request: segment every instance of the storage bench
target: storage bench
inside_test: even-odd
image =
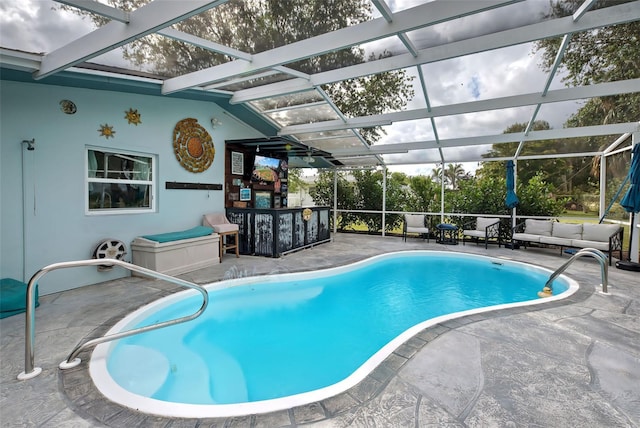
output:
[[[168,275],[177,275],[215,265],[220,263],[219,254],[219,235],[210,228],[201,226],[185,231],[154,235],[148,235],[135,238],[131,244],[133,264],[147,268]]]

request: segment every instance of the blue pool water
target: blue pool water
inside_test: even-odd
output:
[[[207,312],[194,321],[123,339],[110,345],[106,365],[109,374],[122,389],[156,400],[199,405],[257,402],[291,396],[325,388],[345,380],[401,335],[431,319],[455,313],[511,303],[538,300],[538,294],[551,272],[519,263],[468,255],[431,252],[404,252],[383,255],[350,267],[312,273],[283,275],[235,280],[225,289],[224,283],[212,284]],[[194,313],[202,303],[199,297],[182,293],[182,299],[172,298],[152,311],[142,309],[124,328],[129,329]],[[554,294],[560,294],[569,288],[569,283],[561,277],[554,282]]]

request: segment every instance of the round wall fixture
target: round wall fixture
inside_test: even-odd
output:
[[[66,100],[61,100],[59,104],[62,111],[66,114],[75,114],[77,110],[76,105],[72,101],[68,100],[64,99]]]
[[[103,241],[98,244],[93,251],[92,258],[97,259],[113,259],[122,260],[127,252],[126,249],[126,245],[121,241],[109,238]],[[112,269],[113,265],[106,264],[97,266],[98,271],[106,271]]]
[[[173,142],[174,152],[178,161],[186,170],[196,173],[202,172],[209,168],[215,157],[215,148],[211,137],[205,129],[197,123],[197,119],[189,118],[180,121],[175,125],[173,136]]]

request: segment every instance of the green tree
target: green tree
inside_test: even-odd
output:
[[[477,177],[473,179],[462,181],[457,192],[447,192],[445,195],[445,209],[451,212],[473,214],[508,214],[509,212],[505,205],[506,189],[506,181],[504,177]]]
[[[435,183],[439,184],[441,183],[443,179],[442,170],[443,170],[442,166],[439,166],[434,168],[431,172],[431,178]]]
[[[546,181],[564,194],[574,193],[574,189],[584,191],[593,191],[593,183],[591,179],[590,166],[591,158],[577,157],[573,158],[531,159],[519,160],[517,173],[518,181],[525,183],[541,173]],[[560,148],[570,143],[575,151],[588,151],[593,150],[587,141],[575,139],[569,142],[565,141],[561,143],[555,140],[547,140],[526,142],[523,146],[520,156],[553,154],[558,153]],[[492,177],[496,178],[505,176],[505,162],[483,162],[481,169],[476,171],[476,175],[486,177]],[[519,143],[503,143],[493,145],[492,149],[483,156],[488,158],[493,157],[514,157]],[[522,132],[527,128],[527,123],[516,123],[506,128],[504,134]],[[532,130],[536,131],[552,129],[547,121],[538,120],[534,122]]]
[[[479,176],[462,182],[458,191],[446,193],[445,200],[446,210],[455,213],[501,215],[510,215],[512,211],[505,206],[506,190],[506,177]],[[517,210],[518,215],[525,216],[559,216],[563,211],[566,200],[562,198],[556,198],[553,192],[553,186],[544,181],[542,175],[536,175],[526,183],[519,183],[516,190],[520,201]],[[458,225],[471,226],[469,219],[461,216],[457,217],[453,215],[451,220]],[[509,237],[510,221],[504,217],[501,221],[501,233]]]
[[[339,173],[338,180],[338,208],[346,210],[369,211],[382,211],[383,196],[383,171],[365,170],[363,171],[354,171],[350,174]],[[386,196],[386,211],[406,211],[408,177],[402,173],[391,173],[387,171]],[[338,229],[343,230],[354,226],[363,224],[367,226],[369,233],[379,233],[382,229],[382,217],[380,213],[352,212],[354,213],[341,213],[338,222]],[[315,186],[311,191],[311,195],[315,203],[321,205],[333,205],[333,172],[321,172],[315,182]],[[385,230],[389,231],[399,227],[402,221],[402,216],[397,214],[387,214],[385,221]]]
[[[521,185],[517,187],[517,191],[520,202],[517,209],[519,215],[528,216],[559,216],[564,210],[564,206],[567,200],[563,198],[557,198],[554,194],[553,186],[545,182],[541,175],[536,175],[525,185]]]
[[[291,193],[295,193],[302,189],[307,189],[308,185],[302,180],[302,168],[289,168],[287,176],[288,178],[288,191]]]
[[[230,1],[173,25],[177,30],[245,52],[255,54],[328,32],[355,25],[369,20],[372,12],[369,0],[250,0],[246,1]],[[412,79],[403,70],[372,75],[322,86],[344,114],[352,117],[400,110],[413,96]],[[234,58],[159,35],[151,35],[133,41],[123,47],[124,58],[149,71],[169,77],[203,69],[228,62]],[[285,65],[296,70],[311,74],[366,62],[365,51],[360,47],[352,47]],[[129,12],[146,4],[149,0],[107,0],[110,5]],[[266,109],[286,106],[290,103],[298,103],[295,97],[275,97],[275,100],[263,100]],[[362,130],[362,135],[370,144],[382,136],[383,130],[379,127]],[[89,15],[96,26],[104,25],[108,19],[66,6],[58,6],[82,15]],[[290,78],[281,74],[253,80],[249,85],[260,85]],[[389,56],[388,51],[371,55],[369,60]],[[234,86],[225,89],[234,90],[242,88]]]
[[[405,197],[405,206],[408,211],[419,212],[432,212],[439,211],[440,207],[440,187],[439,183],[435,182],[430,178],[425,176],[414,176],[409,178],[409,185]]]
[[[444,174],[446,182],[451,189],[457,189],[459,182],[466,174],[461,164],[448,164]]]
[[[316,205],[325,205],[333,207],[334,203],[334,171],[321,170],[316,178],[315,185],[310,191],[310,195]],[[337,179],[337,206],[338,210],[352,210],[357,209],[357,196],[355,187],[353,183],[348,181],[345,173],[339,172]],[[357,223],[359,219],[356,213],[342,212],[338,217],[336,228],[341,231]]]
[[[383,211],[383,172],[375,170],[362,170],[353,172],[358,201],[357,203],[358,209],[364,210]],[[394,211],[404,209],[402,204],[403,198],[402,185],[403,179],[401,175],[390,175],[387,170],[386,195],[386,210]],[[359,213],[359,220],[366,224],[370,233],[379,233],[382,229],[382,218],[381,214],[375,213]],[[400,221],[400,216],[396,215],[388,215],[385,222],[387,231],[392,229],[399,225]]]

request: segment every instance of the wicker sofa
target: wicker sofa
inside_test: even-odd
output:
[[[560,247],[560,254],[566,248],[595,248],[608,254],[610,266],[612,262],[612,254],[617,251],[622,259],[623,228],[616,224],[593,224],[589,223],[577,224],[562,223],[551,220],[540,220],[528,219],[515,226],[512,236],[513,244],[521,243],[526,247],[528,243],[535,243],[541,245],[548,245]]]

